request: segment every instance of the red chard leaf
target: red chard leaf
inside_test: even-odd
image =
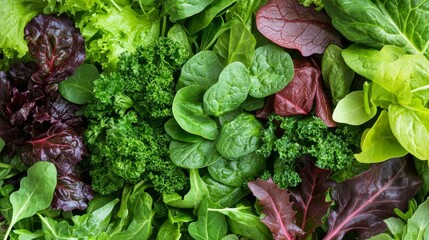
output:
[[[383,220],[397,215],[393,211],[396,207],[405,213],[409,200],[415,195],[421,184],[419,177],[412,164],[411,157],[407,157],[392,159],[381,163],[372,165],[369,170],[351,179],[349,179],[333,187],[331,197],[336,204],[335,208],[331,210],[328,219],[329,229],[324,240],[343,239],[344,235],[349,232],[353,232],[360,239],[367,239],[384,231],[386,226]]]
[[[73,74],[78,66],[85,60],[85,51],[84,40],[78,29],[75,28],[74,23],[63,15],[59,17],[52,15],[45,15],[41,14],[32,19],[25,27],[25,38],[28,42],[28,46],[30,54],[35,60],[39,68],[37,72],[32,75],[33,81],[45,86],[62,81]]]
[[[274,239],[282,239],[291,240],[296,239],[296,237],[304,234],[303,230],[299,228],[296,224],[295,212],[292,207],[293,203],[289,201],[290,195],[287,190],[282,190],[270,179],[266,181],[258,179],[247,183],[248,187],[259,201],[263,208],[262,212],[265,216],[261,221],[268,226],[272,233],[273,233]]]
[[[296,187],[289,189],[291,194],[291,198],[297,211],[296,217],[297,223],[306,234],[299,239],[306,239],[307,236],[312,234],[316,228],[322,225],[322,218],[327,212],[332,202],[326,202],[325,199],[327,190],[336,183],[327,179],[331,172],[330,170],[321,169],[315,166],[312,160],[308,157],[304,157],[299,160],[297,171],[303,181]]]
[[[317,11],[312,8],[303,6],[296,0],[271,0],[259,10],[256,16],[256,22],[258,30],[266,37],[278,45],[286,48],[299,50],[303,56],[309,56],[313,54],[319,54],[323,53],[327,46],[331,44],[341,45],[341,35],[335,30],[331,24],[330,18],[323,11]]]
[[[323,120],[324,123],[329,127],[336,127],[337,123],[333,120],[332,115],[333,114],[331,101],[330,100],[323,87],[322,81],[319,81],[317,86],[315,99],[316,97],[315,106],[315,116],[316,116]]]

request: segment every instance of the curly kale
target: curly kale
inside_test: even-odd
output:
[[[324,1],[322,0],[299,0],[299,3],[306,7],[308,7],[312,4],[314,4],[316,10],[320,10],[323,9],[324,5]]]
[[[271,115],[263,132],[263,145],[258,151],[266,157],[271,156],[274,160],[273,173],[267,172],[262,176],[266,178],[272,175],[273,180],[283,188],[296,186],[301,180],[299,176],[295,171],[297,160],[304,156],[310,156],[315,159],[316,165],[321,168],[337,171],[351,167],[354,161],[354,152],[359,152],[359,146],[362,130],[356,127],[341,125],[336,128],[328,128],[318,117],[284,117],[276,115]]]
[[[172,116],[171,108],[174,96],[175,79],[181,66],[188,60],[188,52],[178,43],[170,39],[161,37],[154,44],[144,48],[140,47],[135,53],[123,53],[119,59],[117,71],[101,75],[94,83],[93,98],[87,107],[85,113],[88,119],[89,125],[85,133],[85,138],[91,154],[90,158],[92,185],[93,189],[102,194],[107,194],[120,190],[125,183],[135,183],[142,180],[150,181],[156,190],[163,193],[170,193],[183,189],[187,183],[187,178],[183,170],[173,164],[169,158],[168,147],[170,140],[163,127],[168,118]]]

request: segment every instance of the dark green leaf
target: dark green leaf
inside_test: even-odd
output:
[[[59,84],[58,89],[60,93],[64,98],[73,103],[78,104],[87,104],[93,95],[92,91],[93,87],[93,81],[99,77],[99,73],[97,69],[94,65],[88,64],[81,64],[75,71],[74,75],[63,81]]]

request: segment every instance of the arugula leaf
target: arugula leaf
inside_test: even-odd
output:
[[[47,208],[50,206],[53,196],[57,180],[57,172],[55,166],[49,162],[41,161],[32,165],[27,172],[27,177],[22,178],[20,184],[20,189],[10,195],[10,201],[12,205],[13,213],[6,233],[4,239],[6,240],[13,226],[20,220],[34,215],[39,211]]]
[[[414,54],[419,53],[429,56],[429,33],[426,29],[425,24],[416,24],[424,21],[429,18],[429,5],[427,0],[393,0],[389,1],[373,0],[325,0],[324,8],[332,20],[332,24],[349,40],[356,43],[379,49],[386,45],[395,45],[408,53]]]

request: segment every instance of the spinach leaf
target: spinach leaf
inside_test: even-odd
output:
[[[237,159],[238,160],[231,161],[224,158],[219,159],[218,161],[208,167],[209,175],[215,180],[228,186],[239,187],[244,185],[251,179],[265,169],[266,164],[266,160],[263,156],[258,153],[254,151]]]
[[[205,91],[210,87],[217,82],[218,78],[224,67],[221,63],[217,55],[213,51],[205,50],[198,53],[188,60],[182,67],[179,79],[176,85],[176,89],[178,90],[184,87],[192,85],[197,85],[201,86]]]
[[[223,207],[230,207],[238,203],[241,199],[245,197],[249,194],[249,190],[242,187],[242,186],[238,187],[234,187],[228,186],[217,181],[212,178],[208,175],[207,175],[202,178],[206,184],[209,191],[210,197],[212,201],[218,204]]]
[[[238,61],[242,62],[247,68],[252,64],[252,60],[254,56],[255,52],[256,40],[250,30],[241,22],[236,22],[238,23],[232,25],[229,31],[224,32],[219,38],[213,49],[223,60],[224,64],[229,64],[233,62]]]
[[[205,92],[203,100],[203,108],[205,113],[209,115],[213,115],[217,117],[225,113],[230,112],[236,109],[246,100],[250,87],[250,79],[248,71],[246,67],[240,62],[235,62],[226,66],[219,76],[218,82],[213,85]]]
[[[165,11],[170,15],[170,19],[174,22],[185,18],[190,17],[200,12],[210,4],[214,0],[166,0],[164,4],[165,8]]]
[[[323,55],[321,67],[324,84],[330,91],[332,98],[333,105],[337,105],[337,103],[349,93],[349,90],[355,75],[355,72],[349,67],[347,65],[341,55],[342,49],[336,45],[330,44],[326,49]]]
[[[190,234],[194,239],[199,240],[219,240],[223,238],[223,237],[227,235],[228,227],[227,223],[223,214],[216,212],[209,211],[209,208],[213,207],[215,208],[220,207],[216,204],[211,202],[209,198],[206,198],[201,204],[198,211],[198,221],[189,224],[188,230]]]
[[[206,115],[204,112],[202,104],[205,90],[201,87],[197,85],[192,85],[180,89],[176,94],[174,98],[173,103],[172,109],[174,117],[180,126],[186,131],[193,134],[198,135],[202,137],[211,140],[217,139],[218,131],[216,122]]]
[[[9,196],[13,211],[11,220],[10,220],[8,228],[4,238],[6,240],[9,235],[12,228],[19,220],[35,215],[39,211],[49,207],[53,197],[57,181],[57,172],[54,164],[46,161],[40,161],[32,165],[27,172],[27,177],[22,178],[20,182],[20,189]]]
[[[266,45],[256,49],[252,65],[250,68],[252,84],[249,94],[250,96],[258,98],[264,98],[281,90],[292,80],[294,72],[293,62],[289,54],[279,47],[272,45]]]
[[[261,134],[262,124],[256,119],[254,115],[247,113],[242,113],[233,120],[225,124],[222,128],[216,143],[216,148],[221,155],[226,158],[231,160],[235,160],[258,149],[261,144]]]
[[[180,228],[181,224],[177,223],[171,223],[169,219],[166,219],[159,229],[157,234],[156,236],[156,240],[180,240],[182,234],[181,233]]]
[[[396,45],[408,53],[420,53],[425,54],[427,58],[429,54],[428,48],[429,46],[429,33],[426,29],[425,24],[415,24],[422,22],[429,18],[429,5],[427,0],[419,0],[415,1],[409,0],[397,0],[387,1],[375,0],[371,1],[349,0],[326,0],[324,3],[324,8],[332,20],[334,27],[338,30],[348,39],[353,42],[375,48],[381,48],[386,45]]]
[[[361,148],[362,152],[354,155],[357,160],[364,163],[374,163],[384,161],[392,158],[405,156],[409,152],[404,149],[393,134],[389,124],[389,119],[387,111],[383,110],[379,116],[376,122],[364,135],[361,142]]]
[[[205,197],[209,195],[208,191],[207,186],[200,176],[198,169],[189,169],[190,179],[190,189],[188,193],[182,198],[178,193],[167,194],[163,194],[163,200],[165,204],[175,207],[182,208],[190,208],[197,209]]]
[[[174,140],[185,142],[194,142],[192,143],[198,142],[202,140],[202,137],[190,133],[181,128],[180,126],[174,118],[171,118],[165,123],[164,128],[168,135]]]
[[[265,99],[263,98],[255,98],[251,96],[248,96],[244,102],[242,103],[241,108],[246,111],[253,111],[258,110],[263,108],[265,104]]]
[[[240,235],[246,237],[250,239],[256,239],[267,240],[272,239],[272,234],[266,225],[260,221],[260,217],[252,212],[251,208],[243,205],[240,205],[235,208],[227,208],[221,209],[209,208],[209,211],[218,212],[223,214],[227,216],[228,225],[231,231],[235,234]]]
[[[191,18],[190,19],[190,20],[186,22],[186,25],[190,35],[194,34],[205,28],[211,23],[213,19],[217,16],[224,10],[237,1],[238,0],[219,0],[215,1],[205,9],[201,12]]]
[[[388,111],[390,126],[394,135],[404,148],[416,157],[422,160],[426,160],[429,159],[429,109],[423,106],[420,100],[415,99],[412,103],[406,106],[394,104],[390,104]]]
[[[76,104],[87,104],[93,96],[92,88],[93,90],[93,81],[99,77],[99,74],[97,69],[94,65],[90,64],[81,64],[76,70],[72,76],[65,80],[61,82],[58,86],[58,90],[63,97],[69,101]]]
[[[358,90],[360,91],[355,91],[350,93],[340,100],[334,111],[332,116],[334,121],[341,123],[346,123],[352,125],[360,125],[370,120],[376,115],[377,111],[377,107],[372,104],[370,108],[370,113],[365,110],[364,98],[364,94],[362,90]]]
[[[169,149],[171,161],[176,165],[184,168],[193,169],[202,168],[210,165],[217,161],[222,157],[216,150],[215,143],[216,142],[204,139],[202,139],[195,142],[184,142],[173,140],[170,144]]]
[[[429,200],[425,200],[422,204],[419,205],[417,209],[412,216],[408,219],[406,229],[403,236],[402,235],[402,239],[426,239],[429,237],[429,233],[428,229],[429,225],[429,221],[427,217],[429,213]]]

